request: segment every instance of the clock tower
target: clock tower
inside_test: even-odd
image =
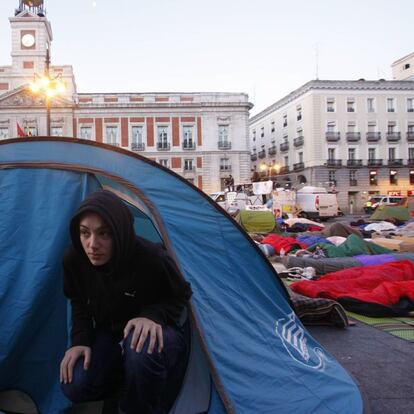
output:
[[[32,77],[34,73],[44,73],[47,54],[50,48],[53,37],[50,23],[47,19],[43,0],[20,0],[18,9],[15,10],[15,16],[9,19],[11,25],[12,39],[12,48],[11,52],[12,62],[12,72],[17,75],[27,75],[28,78]]]

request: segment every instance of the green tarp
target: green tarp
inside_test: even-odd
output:
[[[244,229],[249,233],[268,233],[272,231],[275,227],[275,219],[271,211],[241,210],[239,217],[239,222]]]
[[[318,247],[322,248],[327,258],[344,257],[351,257],[364,254],[373,255],[387,253],[392,253],[392,250],[387,249],[372,242],[367,242],[358,236],[353,234],[348,236],[345,242],[338,246],[332,245],[325,243],[319,243],[307,249],[313,251]]]
[[[403,206],[388,206],[382,205],[384,206],[379,206],[369,218],[369,220],[385,220],[390,218],[394,218],[403,221],[408,221],[410,218],[410,214],[408,208]]]

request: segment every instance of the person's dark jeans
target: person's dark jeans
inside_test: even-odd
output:
[[[92,346],[91,361],[88,371],[83,370],[83,357],[75,363],[72,384],[62,384],[62,390],[66,397],[74,402],[96,401],[112,395],[120,388],[122,378],[122,391],[119,405],[121,410],[127,414],[162,414],[167,413],[179,390],[176,383],[181,384],[185,372],[189,345],[189,335],[178,329],[167,326],[163,328],[164,350],[159,354],[155,349],[152,354],[147,354],[148,339],[140,354],[130,348],[130,342],[132,338],[132,330],[121,346],[116,343],[110,334],[105,332],[99,332]]]

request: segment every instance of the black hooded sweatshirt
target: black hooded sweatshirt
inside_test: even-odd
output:
[[[93,193],[84,200],[71,220],[70,231],[72,245],[66,252],[63,260],[64,274],[64,293],[71,300],[72,314],[72,327],[71,338],[72,346],[80,345],[91,346],[94,336],[95,329],[104,329],[112,332],[116,340],[122,340],[124,327],[129,320],[138,317],[144,317],[162,325],[176,325],[191,295],[190,285],[183,278],[175,263],[162,246],[136,236],[133,226],[133,217],[127,206],[113,193],[104,190]],[[111,260],[103,266],[93,266],[83,249],[80,240],[79,221],[85,212],[96,212],[111,228],[113,240],[113,252]]]

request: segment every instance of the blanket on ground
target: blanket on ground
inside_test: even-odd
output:
[[[328,274],[316,281],[302,281],[294,283],[289,287],[295,292],[313,298],[322,297],[336,300],[348,310],[368,316],[404,316],[414,309],[414,264],[407,260],[395,262],[372,266],[351,268]]]
[[[306,248],[306,246],[294,238],[281,236],[274,234],[270,234],[264,238],[261,242],[263,244],[270,244],[274,249],[277,254],[280,254],[282,248],[284,252],[287,253],[292,250],[298,249],[302,249]]]

